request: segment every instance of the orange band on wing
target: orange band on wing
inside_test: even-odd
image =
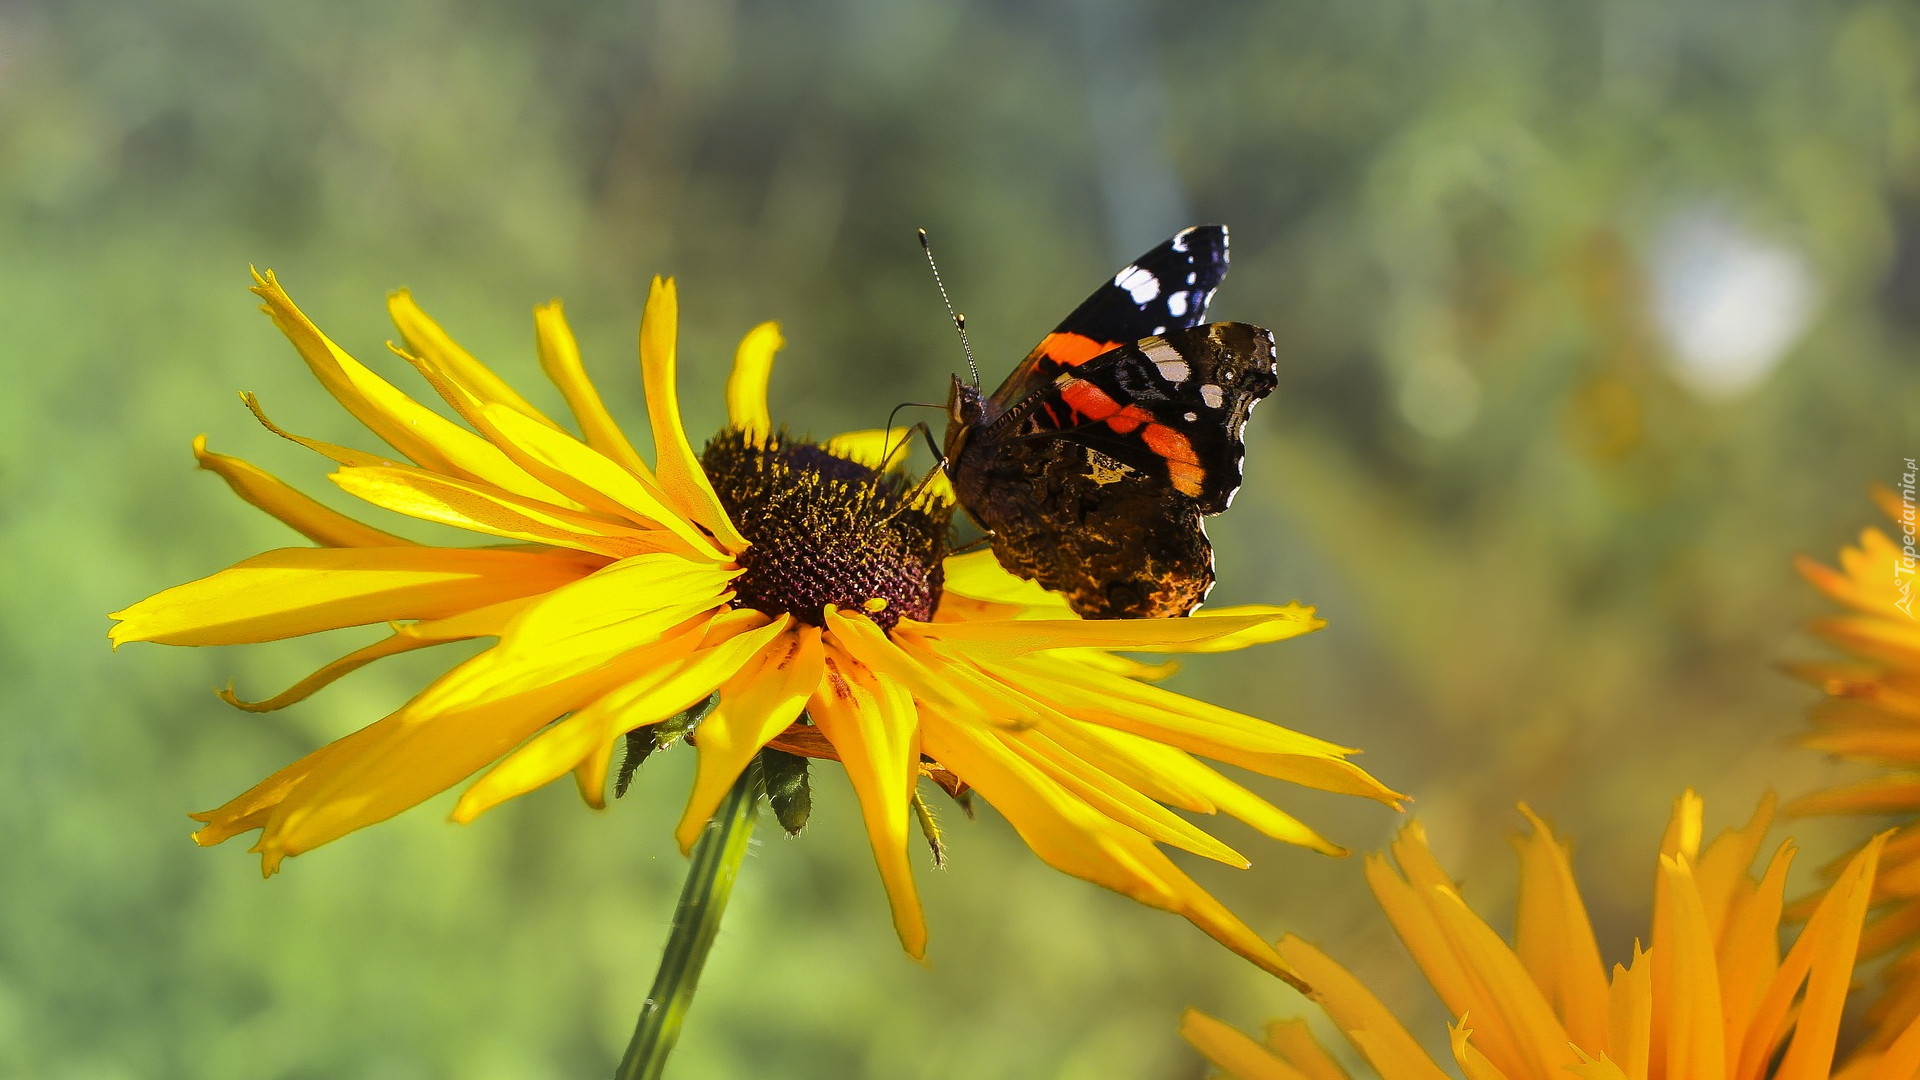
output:
[[[1185,435],[1174,429],[1157,423],[1148,425],[1142,436],[1149,449],[1159,456],[1171,462],[1180,462],[1195,465],[1199,464],[1199,459]]]
[[[1108,419],[1121,411],[1121,406],[1097,386],[1089,382],[1076,380],[1066,383],[1061,389],[1061,398],[1076,412],[1087,419],[1096,421]]]
[[[1079,334],[1068,332],[1055,332],[1047,335],[1035,350],[1037,354],[1063,366],[1074,367],[1114,348],[1119,343],[1098,341]]]
[[[1168,460],[1169,477],[1176,491],[1187,496],[1197,498],[1203,493],[1204,487],[1205,470],[1198,465]]]

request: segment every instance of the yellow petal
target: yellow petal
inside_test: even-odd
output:
[[[1058,727],[997,733],[996,737],[1005,746],[1098,811],[1117,822],[1157,842],[1169,844],[1213,860],[1244,869],[1251,864],[1241,854],[1076,755],[1048,737],[1048,732],[1066,733]]]
[[[242,499],[268,513],[318,544],[335,547],[407,546],[413,542],[362,523],[324,506],[267,473],[240,459],[207,451],[205,436],[197,436],[192,445],[199,467],[221,476]]]
[[[443,643],[439,641],[411,638],[398,634],[392,634],[329,663],[280,693],[257,701],[250,701],[239,698],[230,685],[215,692],[226,703],[247,712],[262,713],[279,710],[303,700],[339,679],[378,659]]]
[[[638,648],[629,654],[547,682],[435,711],[419,706],[434,688],[368,730],[377,732],[350,758],[330,763],[289,791],[265,826],[258,848],[269,865],[404,811],[449,788],[490,763],[553,720],[639,674],[647,651]],[[444,676],[442,682],[460,679],[465,668],[486,661],[484,653]]]
[[[905,950],[916,959],[924,957],[927,932],[908,857],[910,803],[918,777],[919,748],[918,716],[910,694],[898,684],[871,672],[830,642],[825,659],[825,674],[808,705],[808,714],[838,753],[857,796],[875,858],[888,895],[895,928]]]
[[[293,548],[268,551],[208,577],[169,589],[110,616],[121,621],[109,633],[113,642],[146,641],[182,645],[232,644],[276,640],[319,631],[393,620],[439,618],[512,599],[548,592],[587,576],[596,564],[571,557],[516,551],[408,546],[369,548]]]
[[[767,391],[774,354],[786,344],[776,322],[765,322],[750,330],[738,346],[726,389],[726,397],[730,424],[744,433],[752,446],[762,444],[772,430]]]
[[[340,464],[357,467],[364,466],[389,466],[401,463],[392,457],[361,451],[299,436],[278,426],[266,415],[255,394],[243,390],[239,396],[257,422],[275,435],[311,450]]]
[[[591,504],[602,505],[637,522],[669,530],[686,541],[688,548],[702,557],[720,561],[724,557],[709,538],[671,508],[651,481],[634,475],[613,460],[562,433],[550,431],[496,405],[482,408],[482,419],[518,451],[517,457],[533,472],[553,482],[570,485],[569,492]]]
[[[1055,619],[1070,617],[1071,611],[1064,597],[1043,588],[1036,582],[1018,577],[1005,570],[989,549],[950,557],[943,561],[944,591],[995,603],[1053,610]]]
[[[1033,696],[1075,719],[1117,729],[1266,775],[1325,790],[1359,795],[1397,806],[1401,796],[1340,756],[1353,751],[1241,714],[1082,665],[1051,663],[1035,660],[992,664]]]
[[[296,347],[318,379],[343,406],[373,432],[425,469],[488,482],[513,493],[554,502],[565,501],[508,460],[500,449],[411,399],[335,345],[298,310],[269,272],[256,277],[254,292],[266,301],[264,309]]]
[[[1162,770],[1162,752],[1176,754],[1180,752],[1121,732],[1102,731],[1098,726],[1081,723],[1025,691],[1020,680],[1003,678],[998,672],[980,667],[935,645],[918,656],[975,702],[975,708],[990,717],[1018,717],[1018,725],[1006,725],[1009,731],[1032,727],[1066,751],[1131,789],[1158,800],[1209,813],[1215,808],[1192,790],[1172,781]]]
[[[1222,812],[1241,820],[1272,839],[1308,848],[1333,857],[1344,857],[1349,854],[1347,849],[1332,842],[1297,819],[1273,806],[1252,792],[1185,754],[1174,750],[1169,766],[1176,778],[1196,788]],[[1172,764],[1176,759],[1184,764]]]
[[[1350,973],[1315,947],[1290,934],[1276,944],[1278,953],[1314,987],[1316,999],[1338,1028],[1345,1032],[1383,1080],[1445,1080],[1447,1074],[1432,1060],[1393,1014]]]
[[[507,628],[499,643],[433,685],[413,705],[414,712],[425,714],[447,711],[494,697],[520,693],[546,682],[568,677],[661,639],[681,624],[723,606],[730,574],[671,555],[641,555],[612,565],[542,597]]]
[[[193,836],[199,846],[213,846],[241,833],[264,827],[272,811],[291,791],[310,777],[355,757],[363,747],[378,740],[383,734],[378,723],[327,744],[286,766],[219,808],[191,814],[190,818],[204,824]],[[274,867],[263,864],[263,871],[269,875]]]
[[[768,647],[790,625],[790,616],[770,621],[758,613],[729,613],[703,624],[698,622],[649,650],[647,667],[641,674],[582,707],[541,734],[492,769],[464,793],[453,814],[455,821],[468,822],[493,806],[550,782],[585,762],[596,761],[603,786],[606,759],[615,740],[634,729],[662,721],[702,701]],[[707,648],[706,635],[722,621],[752,628],[727,637]],[[588,793],[588,802],[598,805],[602,793],[597,787]]]
[[[680,414],[676,385],[677,293],[672,279],[655,278],[648,298],[640,334],[640,354],[649,414],[654,435],[657,479],[664,493],[682,515],[706,529],[728,553],[738,553],[748,546],[726,514],[687,438]]]
[[[982,730],[922,708],[922,744],[926,753],[963,778],[1003,815],[1039,858],[1061,871],[1104,886],[1145,904],[1180,914],[1227,947],[1279,977],[1300,987],[1299,979],[1266,943],[1203,891],[1149,841],[1100,814]]]
[[[1233,1080],[1313,1080],[1309,1076],[1276,1057],[1258,1042],[1228,1025],[1190,1007],[1182,1016],[1179,1034],[1213,1065],[1226,1071]]]
[[[728,791],[757,752],[796,719],[823,678],[823,652],[820,629],[802,625],[775,639],[760,655],[759,662],[750,664],[722,687],[720,701],[693,733],[699,753],[694,785],[676,835],[683,854],[689,852]]]
[[[397,626],[394,633],[328,664],[281,693],[260,701],[244,701],[238,698],[230,686],[216,692],[227,703],[248,712],[274,711],[295,704],[342,677],[380,658],[435,645],[482,636],[498,636],[510,619],[532,604],[532,598],[522,598],[484,607],[443,619],[428,620]]]
[[[414,302],[408,289],[400,289],[388,297],[388,307],[391,318],[412,352],[425,358],[451,375],[483,401],[500,403],[557,431],[556,425],[497,375],[460,346]]]
[[[826,628],[837,644],[865,666],[907,687],[915,696],[963,715],[980,715],[987,720],[1012,720],[1024,717],[1026,710],[1016,707],[999,712],[1003,702],[988,703],[995,711],[989,713],[984,705],[904,646],[904,641],[891,640],[869,617],[856,613],[841,613],[830,603],[825,609]]]
[[[1291,603],[1286,605],[1240,605],[1196,610],[1190,617],[1196,619],[1224,618],[1252,620],[1251,625],[1223,636],[1189,646],[1182,652],[1209,653],[1233,651],[1255,645],[1284,640],[1323,628],[1328,624],[1317,616],[1315,607]]]
[[[548,443],[572,444],[599,458],[567,433],[532,419],[506,405],[487,401],[431,362],[390,344],[389,349],[415,367],[419,373],[490,445],[498,449],[535,489],[534,498],[554,505],[597,512],[617,518],[625,516],[625,509],[580,477],[556,467],[542,455],[527,452],[528,438],[516,439],[511,432],[524,429],[536,432]],[[631,484],[639,482],[627,471],[608,465],[621,481]]]
[[[584,370],[576,340],[564,317],[561,302],[557,299],[535,309],[537,345],[541,367],[561,392],[579,424],[587,445],[623,466],[647,484],[653,484],[653,474],[608,412],[601,397]]]
[[[881,472],[892,471],[904,463],[911,450],[912,429],[866,429],[842,433],[831,438],[823,445],[829,452]]]
[[[1070,734],[1077,752],[1156,801],[1197,813],[1215,814],[1220,808],[1205,792],[1215,786],[1207,768],[1185,752],[1148,739],[1095,725],[1083,724],[1048,709],[1050,733],[1057,729]]]
[[[680,546],[663,530],[645,530],[516,496],[489,487],[418,469],[395,467],[391,468],[346,468],[329,475],[331,480],[343,490],[374,505],[412,517],[502,537],[564,547],[618,559],[645,552],[676,549]]]
[[[1214,642],[1240,635],[1249,639],[1276,640],[1310,631],[1324,624],[1311,616],[1310,609],[1274,609],[1255,613],[1198,618],[1084,620],[1077,619],[918,623],[903,619],[900,625],[931,639],[967,645],[968,654],[981,658],[1010,659],[1055,648],[1091,647],[1134,652],[1209,652]]]

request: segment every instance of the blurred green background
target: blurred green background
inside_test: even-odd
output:
[[[1174,686],[1366,750],[1365,765],[1416,800],[1438,850],[1485,912],[1506,919],[1517,799],[1567,832],[1610,960],[1646,932],[1653,855],[1671,798],[1689,784],[1708,795],[1710,828],[1742,819],[1765,789],[1791,796],[1849,774],[1787,745],[1810,696],[1771,665],[1818,651],[1796,628],[1822,607],[1789,571],[1792,552],[1831,553],[1873,516],[1863,489],[1920,451],[1912,401],[1920,378],[1920,19],[1909,4],[1762,0],[1153,4],[1145,0],[514,3],[0,2],[0,517],[5,557],[0,686],[0,1076],[43,1078],[575,1078],[610,1072],[650,978],[683,864],[669,842],[690,772],[686,753],[649,765],[634,796],[594,815],[562,784],[456,828],[445,799],[299,859],[264,885],[243,842],[197,851],[184,813],[216,805],[298,754],[384,714],[450,656],[393,658],[282,714],[241,715],[208,692],[233,677],[245,696],[275,692],[361,636],[237,650],[106,649],[104,612],[294,538],[191,467],[195,433],[341,505],[320,461],[256,428],[233,394],[254,389],[279,423],[320,438],[364,444],[244,293],[248,263],[271,268],[336,340],[397,379],[382,296],[400,285],[541,404],[529,311],[561,295],[615,410],[639,419],[633,335],[650,274],[681,277],[689,426],[716,429],[732,343],[759,319],[780,319],[790,343],[774,375],[774,412],[804,431],[878,425],[895,402],[940,399],[959,355],[912,235],[927,226],[991,380],[1120,263],[1191,222],[1230,223],[1235,267],[1214,313],[1272,326],[1281,345],[1281,387],[1251,424],[1248,488],[1215,527],[1224,601],[1315,602],[1332,626],[1308,639],[1191,664]],[[845,781],[822,769],[813,828],[795,842],[764,832],[675,1062],[678,1077],[1200,1077],[1174,1026],[1188,1003],[1247,1026],[1306,1005],[1184,924],[1043,868],[993,813],[952,828],[953,868],[921,875],[934,936],[928,969],[901,956]],[[1320,941],[1444,1044],[1438,1013],[1362,888],[1359,866],[1268,843],[1224,823],[1255,869],[1193,868],[1260,931]],[[1401,820],[1380,806],[1259,786],[1357,851],[1381,846]],[[1802,877],[1865,830],[1800,825]]]

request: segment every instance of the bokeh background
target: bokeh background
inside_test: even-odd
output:
[[[1366,750],[1365,765],[1407,792],[1472,900],[1504,920],[1519,799],[1568,833],[1610,960],[1646,933],[1653,855],[1671,798],[1691,784],[1708,796],[1710,828],[1743,819],[1764,790],[1796,795],[1847,773],[1788,744],[1811,697],[1773,665],[1819,652],[1796,628],[1821,607],[1789,569],[1794,551],[1830,554],[1874,515],[1863,491],[1920,452],[1920,18],[1909,4],[1764,0],[1384,0],[1370,4],[960,0],[240,3],[0,1],[0,702],[0,1076],[40,1078],[574,1078],[608,1073],[650,979],[683,865],[668,838],[690,771],[685,753],[649,764],[633,796],[595,815],[562,784],[456,828],[444,799],[295,861],[265,884],[243,843],[197,851],[183,813],[217,804],[299,753],[384,714],[449,657],[392,658],[281,714],[241,715],[209,693],[229,680],[261,697],[346,649],[348,637],[242,650],[106,649],[107,610],[294,538],[191,467],[195,433],[340,504],[320,461],[254,426],[233,393],[253,389],[279,422],[319,438],[363,442],[244,293],[248,263],[271,267],[336,340],[398,378],[381,300],[404,284],[477,354],[532,388],[531,307],[564,296],[594,372],[626,419],[639,419],[633,336],[649,275],[680,275],[690,427],[717,428],[726,359],[748,325],[779,318],[791,343],[774,374],[775,413],[814,433],[877,425],[896,402],[939,400],[960,358],[912,234],[927,226],[991,380],[1119,264],[1188,223],[1230,223],[1235,267],[1214,312],[1275,329],[1282,383],[1251,424],[1248,487],[1216,526],[1224,601],[1314,602],[1332,625],[1307,639],[1190,664],[1174,686]],[[1180,921],[1045,869],[992,812],[952,826],[953,868],[922,874],[934,934],[929,968],[900,955],[845,781],[819,769],[814,825],[797,841],[763,832],[675,1062],[678,1077],[1200,1077],[1174,1026],[1189,1003],[1246,1026],[1308,1006]],[[1440,1015],[1363,890],[1359,864],[1281,848],[1227,822],[1254,869],[1193,868],[1262,933],[1299,932],[1348,961],[1441,1045]],[[1378,806],[1260,787],[1357,851],[1380,847],[1403,819]],[[1798,825],[1803,884],[1865,828]]]

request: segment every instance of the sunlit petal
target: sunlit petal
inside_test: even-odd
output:
[[[726,389],[726,398],[730,423],[745,433],[752,442],[763,442],[772,429],[767,390],[774,356],[785,344],[777,323],[765,322],[753,328],[743,339],[737,349]]]

